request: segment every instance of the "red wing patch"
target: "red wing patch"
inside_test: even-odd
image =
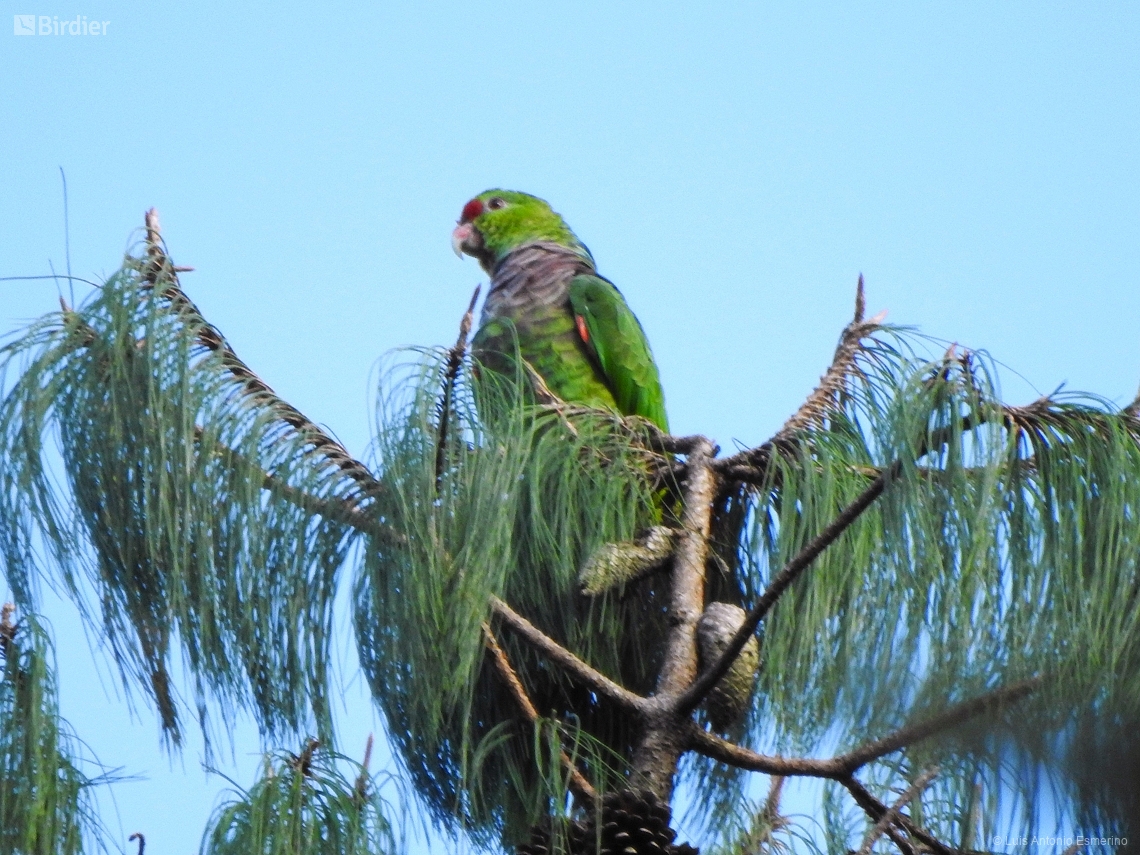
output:
[[[588,330],[584,316],[580,315],[576,315],[575,318],[577,329],[581,338],[584,342],[588,343],[590,339]]]

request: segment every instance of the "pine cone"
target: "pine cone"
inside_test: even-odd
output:
[[[687,844],[673,845],[675,833],[670,827],[671,809],[649,791],[622,790],[604,795],[599,818],[595,813],[587,823],[563,822],[562,849],[556,853],[552,832],[554,820],[548,819],[533,828],[530,842],[517,847],[517,855],[699,855],[699,850]]]
[[[759,646],[754,635],[746,643],[734,663],[708,695],[704,705],[714,730],[722,731],[738,721],[743,715],[751,698],[755,677],[759,664]],[[746,618],[746,612],[738,606],[721,602],[712,602],[706,608],[698,624],[697,637],[702,668],[707,668],[717,660]]]
[[[579,585],[582,595],[593,597],[619,586],[635,581],[662,564],[672,555],[678,532],[665,526],[653,526],[639,535],[634,541],[603,544],[592,553],[580,571]]]
[[[602,827],[598,839],[597,855],[675,855],[678,849],[673,844],[675,833],[670,826],[671,818],[670,808],[649,791],[622,790],[604,796],[601,814]]]
[[[585,855],[587,840],[587,829],[583,823],[562,819],[548,817],[532,827],[530,841],[516,847],[517,855]]]

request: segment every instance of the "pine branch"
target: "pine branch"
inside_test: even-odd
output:
[[[262,487],[269,492],[308,512],[343,523],[362,533],[374,536],[390,543],[401,543],[404,537],[362,511],[356,501],[347,497],[320,497],[293,486],[276,476],[257,467],[238,452],[220,443],[215,443],[214,451],[222,457],[231,468],[245,468],[257,471],[261,478]],[[201,440],[203,432],[201,426],[195,426],[195,439]]]
[[[526,642],[569,673],[593,689],[636,715],[644,716],[655,707],[651,701],[625,689],[596,670],[545,634],[499,598],[492,596],[490,602],[493,613]]]
[[[240,359],[221,333],[205,319],[198,308],[180,288],[175,271],[163,249],[156,210],[152,208],[147,215],[147,252],[151,259],[147,274],[148,280],[153,286],[161,275],[169,276],[169,285],[155,292],[169,301],[173,310],[183,321],[196,330],[199,344],[220,356],[223,365],[240,384],[242,394],[252,402],[268,409],[279,419],[295,430],[312,448],[312,452],[322,456],[357,484],[362,500],[384,491],[384,487],[365,465],[357,460],[339,443],[297,409],[280,397]]]
[[[369,786],[369,768],[374,741],[372,732],[368,734],[360,770],[354,782],[353,788],[355,800],[359,806],[362,806],[367,798]]]
[[[262,486],[268,491],[311,513],[318,514],[328,519],[340,521],[363,533],[378,537],[390,543],[399,543],[403,538],[385,525],[362,512],[356,499],[348,497],[332,498],[322,498],[295,487],[249,462],[243,455],[217,441],[213,452],[218,454],[233,468],[241,467],[258,471],[262,479]],[[79,347],[90,347],[98,338],[97,331],[60,297],[61,311],[64,324],[72,326],[79,336]],[[194,429],[195,439],[200,442],[204,432],[201,426],[196,425]]]
[[[498,643],[490,627],[485,622],[482,626],[486,646],[491,651],[493,660],[500,677],[510,690],[523,715],[533,727],[538,727],[539,715],[506,654]],[[577,768],[567,753],[560,748],[559,759],[568,776],[568,783],[575,796],[588,808],[597,803],[597,792]]]
[[[718,473],[727,478],[755,483],[758,475],[762,478],[774,453],[794,451],[794,441],[797,436],[813,425],[821,424],[839,405],[850,377],[858,372],[857,359],[864,350],[862,341],[880,329],[885,316],[883,312],[868,320],[864,320],[865,298],[863,278],[860,274],[857,287],[854,319],[842,332],[831,363],[817,386],[800,407],[769,440],[757,447],[717,461],[716,466]]]
[[[842,333],[831,363],[817,386],[796,412],[785,423],[769,442],[774,447],[784,447],[798,434],[809,427],[823,423],[829,414],[835,411],[845,391],[849,378],[858,372],[857,358],[863,351],[862,341],[880,328],[886,314],[882,312],[869,320],[863,320],[865,301],[863,278],[860,274],[857,286],[855,317]]]
[[[435,465],[436,485],[438,490],[443,475],[452,404],[455,388],[467,349],[468,337],[473,321],[473,312],[481,290],[481,286],[476,286],[468,307],[461,321],[459,334],[455,345],[449,350],[444,375],[442,397],[440,405]]]
[[[880,471],[877,477],[822,531],[790,560],[772,580],[718,660],[705,670],[683,695],[678,704],[677,710],[685,715],[696,708],[729,669],[759,624],[784,592],[814,561],[827,547],[842,535],[902,471],[902,461],[897,462]],[[1025,407],[1005,407],[1000,409],[1003,418],[1020,425],[1035,424],[1035,419],[1053,403],[1046,398]],[[950,442],[954,431],[948,427],[932,431],[915,453],[915,458],[919,459]],[[986,420],[987,412],[982,410],[975,421],[963,419],[962,430],[971,429]]]

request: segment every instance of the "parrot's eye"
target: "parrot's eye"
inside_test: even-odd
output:
[[[506,205],[506,201],[499,197],[492,197],[487,204],[488,208],[492,210],[498,210],[504,208]]]

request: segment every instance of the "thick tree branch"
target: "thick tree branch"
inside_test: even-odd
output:
[[[688,456],[680,537],[674,553],[669,615],[671,627],[666,645],[665,656],[656,691],[658,695],[672,698],[684,692],[697,674],[696,625],[704,609],[704,588],[712,505],[717,485],[711,464],[714,451],[712,443],[705,439],[693,448]]]
[[[662,666],[658,676],[656,694],[664,707],[658,714],[648,719],[632,757],[634,776],[665,801],[670,798],[677,764],[684,747],[683,720],[676,701],[698,675],[696,629],[705,605],[705,575],[708,557],[712,510],[717,488],[717,479],[711,464],[715,448],[709,440],[703,439],[696,443],[688,455],[683,493],[683,507],[679,540],[673,555],[670,591],[669,626]]]
[[[806,776],[840,780],[850,777],[856,771],[871,762],[1008,704],[1017,703],[1041,686],[1042,678],[1031,678],[958,704],[941,714],[902,728],[883,738],[869,742],[851,751],[828,759],[790,758],[760,754],[711,734],[692,721],[688,722],[686,735],[688,748],[709,757],[738,768],[774,775]]]
[[[654,706],[651,701],[627,690],[579,658],[545,634],[499,598],[492,596],[490,602],[493,614],[521,638],[556,664],[600,694],[619,704],[631,712],[640,716],[647,714]]]
[[[510,690],[523,715],[532,726],[538,726],[539,716],[525,689],[489,626],[485,622],[482,627],[486,646],[490,651],[497,670],[501,678]],[[560,762],[567,774],[569,787],[586,808],[597,803],[597,792],[577,768],[565,751],[560,749],[559,756]]]

